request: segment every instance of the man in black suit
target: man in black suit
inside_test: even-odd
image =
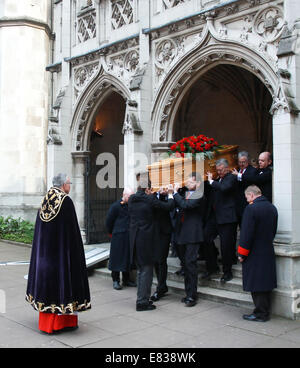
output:
[[[153,276],[153,268],[155,260],[155,242],[157,239],[157,228],[155,224],[154,213],[154,209],[161,209],[170,212],[174,207],[173,192],[173,188],[169,188],[169,197],[167,202],[159,201],[155,195],[149,193],[150,184],[147,175],[140,175],[139,180],[139,185],[137,193],[131,196],[128,202],[128,206],[130,219],[130,256],[131,262],[134,258],[137,268],[137,292],[136,311],[143,311],[152,310],[156,308],[153,304],[149,302]]]
[[[278,215],[276,207],[269,202],[262,194],[258,187],[253,185],[248,187],[245,192],[249,204],[245,209],[241,231],[240,244],[238,248],[239,259],[243,267],[243,287],[245,291],[251,292],[255,308],[252,314],[243,316],[244,319],[249,321],[262,322],[268,321],[270,317],[271,297],[272,290],[277,287],[276,268],[276,262],[273,242],[277,229]]]
[[[261,191],[263,196],[266,197],[272,204],[272,161],[270,152],[263,152],[259,155],[258,162],[258,168],[250,173],[246,176],[242,178],[245,188],[253,184],[258,186]]]
[[[197,265],[197,260],[200,243],[204,241],[203,232],[203,223],[204,207],[203,188],[201,188],[201,178],[199,174],[193,173],[187,181],[186,186],[188,190],[184,199],[178,192],[179,186],[177,183],[174,188],[174,199],[176,204],[181,210],[181,218],[177,241],[178,246],[182,248],[184,259],[184,279],[186,296],[182,300],[188,308],[196,305],[197,293],[198,274]]]
[[[130,261],[129,232],[129,224],[128,201],[133,192],[130,188],[124,188],[122,199],[113,203],[109,209],[106,219],[106,227],[111,237],[110,254],[108,269],[111,270],[111,274],[113,281],[113,288],[116,290],[120,290],[123,288],[120,284],[120,272],[122,272],[123,286],[137,286],[134,282],[130,281],[130,270],[131,266]]]
[[[220,237],[222,259],[223,271],[223,275],[221,278],[221,282],[228,282],[233,278],[232,273],[232,265],[235,257],[236,249],[237,216],[236,213],[236,177],[230,173],[229,165],[227,159],[221,159],[216,162],[216,169],[218,176],[218,180],[213,180],[213,175],[209,172],[207,173],[209,182],[212,188],[212,208],[214,216],[216,229]]]
[[[166,282],[168,270],[167,261],[171,239],[172,231],[172,225],[171,221],[170,212],[163,209],[154,209],[154,217],[157,229],[157,234],[158,238],[155,245],[155,252],[156,250],[155,259],[155,264],[154,266],[158,282],[156,290],[150,299],[153,301],[157,301],[167,293],[168,289]],[[168,202],[168,192],[167,188],[161,188],[159,192],[158,191],[156,195],[158,199],[163,202]]]
[[[257,173],[254,179],[253,183],[257,185],[260,189],[262,193],[263,196],[266,197],[272,204],[272,169],[271,165],[272,165],[271,153],[269,152],[263,152],[259,155],[258,162],[259,168],[257,169]]]
[[[237,180],[237,187],[236,208],[239,226],[241,227],[243,213],[248,203],[245,197],[244,191],[249,185],[253,184],[253,175],[256,175],[257,171],[254,167],[250,165],[250,158],[249,153],[245,151],[238,152],[238,162],[239,170],[235,169],[231,172],[236,176]]]

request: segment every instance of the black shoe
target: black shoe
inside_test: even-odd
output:
[[[136,311],[147,311],[156,309],[156,306],[154,304],[148,303],[150,304],[137,304],[136,307]]]
[[[224,273],[220,280],[222,283],[228,282],[232,280],[233,278],[233,276],[231,272],[226,272],[228,273]]]
[[[185,297],[185,302],[184,302],[186,307],[192,307],[196,305],[196,300],[192,298],[188,298],[190,297],[186,298]]]
[[[135,287],[138,285],[134,282],[132,281],[128,281],[124,282],[123,280],[123,286],[131,287]]]
[[[185,274],[184,269],[182,268],[174,273],[177,275],[182,276],[186,275]]]
[[[113,284],[113,288],[116,290],[121,290],[122,288],[122,287],[119,282],[120,281],[114,281]]]
[[[243,319],[248,320],[246,321],[262,322],[266,322],[271,318],[265,317],[267,318],[262,318],[255,315],[256,314],[251,314],[249,315],[243,315]]]

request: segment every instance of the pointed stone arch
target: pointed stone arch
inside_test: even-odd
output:
[[[208,32],[203,42],[183,57],[176,63],[165,77],[164,81],[158,91],[153,104],[152,112],[153,132],[152,139],[153,143],[158,143],[162,145],[172,141],[172,135],[176,113],[186,93],[197,80],[209,70],[220,64],[231,64],[247,70],[256,76],[266,87],[273,98],[277,95],[280,84],[278,76],[270,61],[266,60],[254,50],[244,45],[232,41],[222,40],[218,40]]]
[[[130,93],[126,86],[119,80],[115,77],[104,72],[102,67],[99,72],[91,82],[86,87],[76,104],[70,127],[72,142],[72,152],[84,152],[89,150],[89,146],[91,131],[91,125],[93,124],[93,120],[97,111],[109,95],[114,91],[121,95],[125,101],[130,100]]]

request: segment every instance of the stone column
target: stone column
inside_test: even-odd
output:
[[[274,165],[274,180],[273,185],[274,203],[278,210],[279,217],[278,230],[275,240],[275,250],[277,257],[277,279],[278,287],[274,292],[273,313],[295,319],[300,318],[299,298],[300,294],[300,228],[299,224],[300,216],[300,151],[299,147],[300,135],[300,122],[299,115],[300,111],[299,52],[297,45],[299,41],[299,22],[295,19],[299,9],[299,2],[292,0],[285,0],[284,5],[287,24],[282,34],[278,48],[278,88],[271,111],[273,115],[273,143]]]
[[[84,243],[86,243],[87,237],[87,228],[86,230],[87,221],[86,223],[87,217],[86,197],[87,189],[87,163],[90,153],[89,151],[80,151],[76,152],[72,152],[73,164],[73,169],[71,181],[72,181],[71,193],[70,194],[72,198],[74,203],[83,240]]]
[[[34,1],[25,0],[21,2],[16,0],[1,1],[0,12],[0,116],[0,166],[2,171],[0,186],[0,215],[19,217],[33,221],[35,220],[37,210],[46,191],[46,144],[48,117],[48,76],[45,68],[49,61],[49,42],[51,35],[51,30],[49,25],[50,5],[50,0]]]

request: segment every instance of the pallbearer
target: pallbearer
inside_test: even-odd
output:
[[[69,194],[71,182],[66,174],[58,174],[53,180],[53,186],[46,195],[38,212],[36,221],[27,286],[26,299],[39,313],[39,329],[47,333],[51,333],[65,329],[78,327],[77,313],[91,308],[89,287],[82,239],[74,206]]]
[[[253,185],[247,188],[245,192],[246,197],[249,204],[244,211],[240,239],[240,244],[238,248],[239,259],[243,266],[243,287],[245,291],[251,292],[255,308],[252,314],[243,316],[243,318],[250,321],[264,322],[270,319],[271,297],[271,293],[273,289],[277,287],[275,256],[273,241],[276,233],[278,216],[276,207],[269,202],[266,197],[261,195],[261,191],[257,186]]]

